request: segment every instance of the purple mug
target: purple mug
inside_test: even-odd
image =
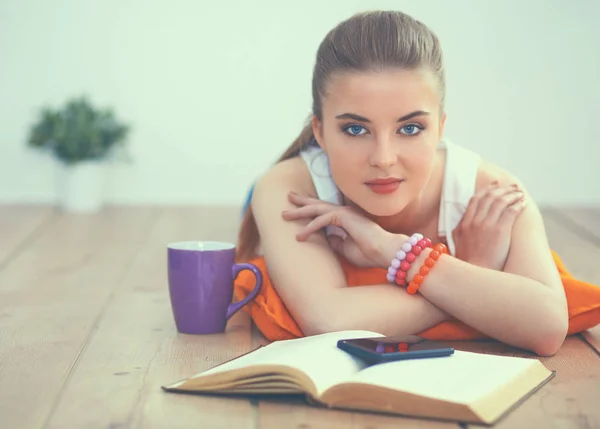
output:
[[[191,334],[210,334],[224,332],[228,319],[257,295],[262,285],[262,275],[260,271],[255,265],[247,263],[235,264],[235,245],[231,243],[214,241],[182,241],[168,244],[168,282],[172,310],[177,329],[180,333]],[[249,269],[254,273],[256,280],[256,285],[251,293],[245,298],[238,302],[232,303],[233,293],[233,283],[239,272],[245,269]]]

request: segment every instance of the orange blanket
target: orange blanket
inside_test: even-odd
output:
[[[248,262],[254,263],[261,271],[263,275],[263,285],[259,294],[249,303],[244,308],[251,316],[258,328],[265,337],[272,341],[303,337],[303,333],[288,311],[271,283],[264,259],[257,258]],[[552,252],[557,267],[560,273],[564,287],[568,304],[569,320],[569,326],[568,335],[580,332],[600,324],[600,287],[574,278],[567,270],[557,254]],[[487,338],[487,336],[457,320],[451,320],[439,324],[419,334],[427,339],[450,340],[467,340]],[[380,284],[386,283],[386,270],[378,268],[368,269],[358,268],[342,260],[342,266],[349,286]],[[240,300],[251,292],[255,285],[254,275],[248,270],[244,270],[239,275],[234,284],[235,299]]]

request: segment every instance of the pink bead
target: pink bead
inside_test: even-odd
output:
[[[404,261],[403,260],[400,266],[400,270],[404,271],[408,271],[409,270],[411,265],[408,262]]]
[[[394,258],[391,263],[391,265],[392,267],[397,269],[400,265],[400,261],[398,259]]]
[[[406,278],[407,274],[407,272],[405,271],[398,271],[398,273],[396,275],[397,278],[402,279]]]
[[[421,254],[422,250],[422,248],[418,245],[415,246],[414,245],[411,251],[414,255],[419,256]]]
[[[431,242],[429,239],[425,238],[421,240],[420,240],[418,244],[422,249],[424,249],[431,246]]]
[[[408,253],[406,257],[406,261],[408,261],[410,263],[414,262],[416,258],[416,256],[412,253]]]

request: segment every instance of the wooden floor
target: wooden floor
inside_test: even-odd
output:
[[[404,418],[316,409],[299,402],[262,401],[168,394],[159,387],[185,377],[253,349],[261,340],[243,313],[236,314],[223,335],[205,336],[178,335],[174,327],[166,283],[166,242],[193,239],[234,240],[239,218],[238,208],[109,208],[97,215],[65,215],[48,207],[0,207],[0,421],[3,428],[214,428],[459,428],[456,424]],[[556,356],[542,360],[549,368],[559,371],[555,379],[495,426],[502,428],[600,428],[600,327],[581,335],[570,337]],[[550,242],[576,276],[600,286],[600,210],[544,210]],[[473,349],[510,355],[518,352],[494,342],[473,343]]]

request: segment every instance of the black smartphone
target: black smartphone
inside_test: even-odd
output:
[[[401,360],[412,359],[442,357],[449,356],[454,353],[454,349],[443,343],[422,338],[418,336],[402,336],[400,337],[384,337],[349,339],[345,339],[337,341],[337,347],[352,355],[357,357],[370,364],[376,364]]]

